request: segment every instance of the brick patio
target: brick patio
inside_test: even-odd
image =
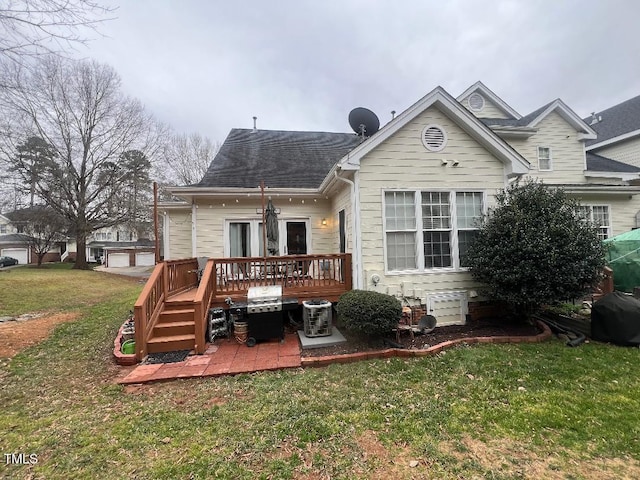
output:
[[[254,347],[249,347],[242,345],[231,339],[221,339],[209,346],[203,355],[192,355],[182,362],[159,364],[138,365],[127,375],[117,382],[121,384],[143,383],[178,378],[209,377],[247,373],[269,370],[277,370],[287,368],[296,368],[301,366],[300,346],[297,334],[287,334],[284,341],[274,340],[259,343]]]

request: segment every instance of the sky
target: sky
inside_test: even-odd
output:
[[[272,0],[266,1],[172,0],[105,0],[118,7],[112,20],[103,23],[86,47],[78,47],[76,55],[110,64],[121,76],[124,93],[141,100],[153,115],[179,133],[198,133],[221,143],[232,128],[252,128],[254,115],[259,129],[351,132],[347,119],[350,109],[361,106],[374,110],[383,125],[391,119],[391,110],[400,113],[439,85],[455,97],[479,80],[523,116],[558,97],[582,117],[640,95],[640,40],[636,33],[640,20],[640,2],[635,0],[448,0],[342,1]]]

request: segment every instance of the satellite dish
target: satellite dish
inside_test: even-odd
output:
[[[376,133],[379,130],[380,124],[379,120],[375,113],[368,109],[363,107],[354,108],[349,114],[348,120],[351,127],[357,134],[369,137]]]

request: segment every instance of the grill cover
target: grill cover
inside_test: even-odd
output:
[[[591,322],[592,338],[599,341],[615,343],[621,345],[636,345],[640,344],[640,301],[632,297],[619,292],[614,292],[607,295],[593,305],[591,316]]]

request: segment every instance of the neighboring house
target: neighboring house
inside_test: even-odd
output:
[[[640,202],[640,187],[632,185],[640,176],[640,168],[602,155],[585,155],[585,143],[596,140],[596,131],[558,99],[523,117],[479,81],[455,99],[439,86],[366,139],[354,134],[232,129],[199,185],[171,188],[171,192],[185,201],[161,203],[159,210],[163,220],[165,258],[212,257],[257,257],[263,255],[261,180],[266,186],[266,195],[278,210],[279,250],[281,255],[351,252],[353,287],[380,291],[397,296],[412,304],[425,304],[441,325],[465,322],[470,302],[478,301],[477,285],[466,268],[465,252],[477,229],[477,221],[495,202],[496,193],[518,178],[533,177],[563,188],[583,203],[586,213],[600,224],[602,239],[633,229]]]
[[[151,266],[155,264],[155,242],[151,240],[143,238],[139,239],[134,231],[122,226],[100,228],[91,234],[87,240],[86,251],[86,257],[88,262],[98,262],[104,264],[108,267]]]
[[[9,256],[17,259],[20,264],[37,264],[38,260],[32,237],[24,233],[21,210],[0,215],[0,256]],[[66,242],[56,242],[43,257],[42,262],[57,262],[61,261],[61,256],[66,248]]]

